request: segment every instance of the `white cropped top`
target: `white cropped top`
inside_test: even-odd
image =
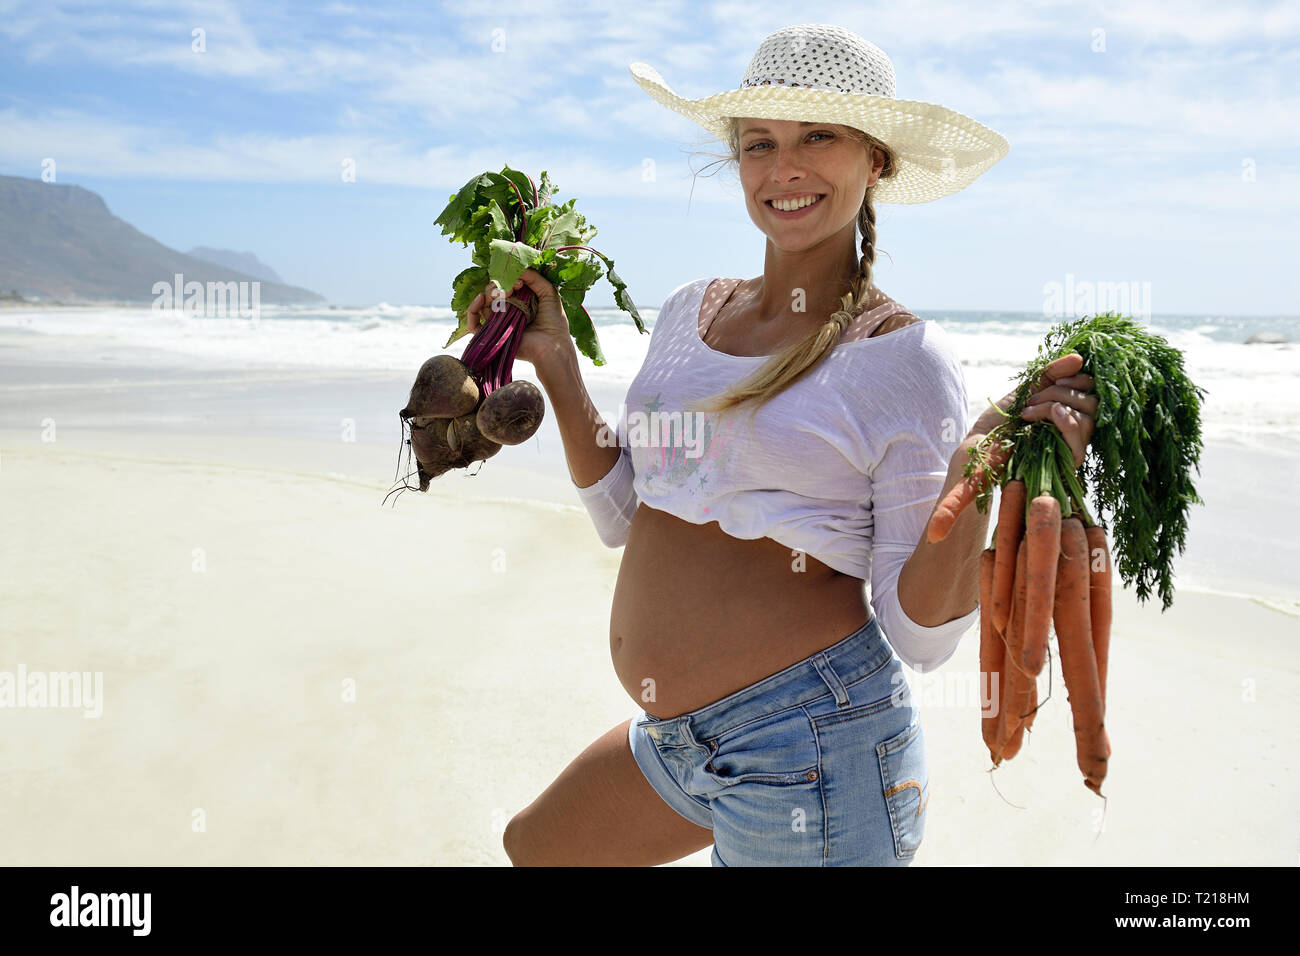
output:
[[[895,587],[903,565],[916,547],[945,480],[949,461],[970,427],[965,380],[959,360],[940,326],[926,319],[876,337],[843,341],[815,368],[750,415],[751,405],[713,414],[685,409],[689,401],[715,395],[757,370],[770,356],[738,356],[713,350],[700,336],[698,317],[710,279],[699,278],[671,292],[656,318],[644,363],[629,387],[616,427],[621,453],[612,470],[593,485],[576,489],[605,546],[625,545],[633,514],[641,503],[699,525],[716,520],[723,531],[739,539],[770,538],[842,572],[870,582],[872,607],[892,648],[910,667],[929,671],[951,658],[962,635],[977,621],[978,610],[935,627],[917,625],[901,608]],[[904,308],[888,298],[864,317],[871,329]]]

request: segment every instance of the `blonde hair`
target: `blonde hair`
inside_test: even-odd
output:
[[[867,187],[857,218],[857,227],[862,236],[859,270],[852,280],[851,290],[843,296],[841,309],[833,313],[822,326],[775,354],[750,376],[719,394],[689,403],[695,410],[718,412],[751,403],[754,410],[810,372],[831,352],[854,317],[863,310],[870,296],[872,269],[875,257],[876,217],[872,202],[872,187]],[[886,158],[878,181],[892,177],[896,170],[893,153],[883,142],[864,132],[851,127],[845,127],[849,134],[863,144],[870,161],[874,160],[873,146],[881,150]],[[739,145],[739,124],[734,116],[729,122],[730,129],[726,143],[730,154],[717,158],[720,163],[738,166],[740,158]]]

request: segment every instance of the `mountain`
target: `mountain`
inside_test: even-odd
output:
[[[27,298],[73,302],[109,301],[143,303],[155,300],[154,283],[164,282],[171,286],[178,272],[186,283],[260,281],[260,301],[267,304],[317,303],[325,300],[315,292],[274,281],[270,282],[223,264],[208,261],[170,249],[112,214],[100,196],[79,186],[48,183],[24,177],[0,176],[0,289],[14,289]]]
[[[238,271],[260,280],[278,283],[283,283],[283,279],[272,269],[263,263],[252,252],[242,252],[199,246],[189,250],[186,255]]]

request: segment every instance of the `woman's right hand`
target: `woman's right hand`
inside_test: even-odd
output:
[[[538,362],[547,360],[557,349],[576,348],[569,330],[568,319],[554,285],[534,270],[526,268],[509,294],[515,295],[526,285],[536,297],[536,310],[520,341],[515,357],[536,366]],[[510,306],[494,281],[489,280],[487,287],[471,303],[466,313],[469,332],[473,335],[489,317],[489,310],[496,308],[504,310]]]

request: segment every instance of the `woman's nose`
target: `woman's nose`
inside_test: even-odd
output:
[[[789,151],[784,151],[778,154],[773,165],[773,183],[782,185],[801,178],[804,171],[804,164],[797,156]]]

